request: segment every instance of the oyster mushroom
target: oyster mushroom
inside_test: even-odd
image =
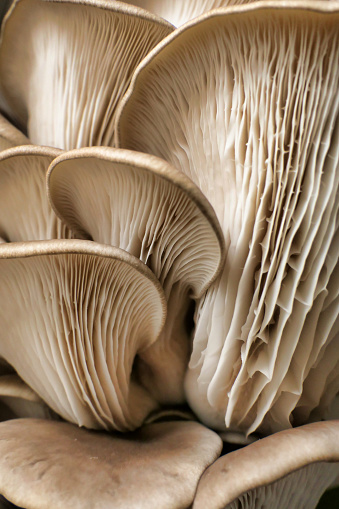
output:
[[[141,9],[118,2],[110,2],[103,0],[16,0],[3,22],[0,51],[0,105],[9,118],[25,132],[34,144],[68,149],[82,146],[111,144],[114,128],[115,110],[129,83],[132,73],[137,65],[157,43],[174,29],[169,23]]]
[[[199,483],[192,509],[204,509],[209,506],[215,509],[258,509],[266,506],[272,509],[314,509],[323,493],[339,475],[339,421],[330,421],[310,424],[291,430],[282,431],[258,441],[244,448],[221,457],[205,471]]]
[[[0,336],[0,355],[13,366],[21,377],[53,410],[64,418],[81,426],[92,428],[127,430],[136,428],[158,405],[136,377],[137,355],[152,344],[158,337],[165,319],[165,300],[159,283],[149,269],[137,259],[118,249],[88,241],[58,240],[48,241],[4,244],[0,250],[0,278],[1,294],[0,317],[2,325]]]
[[[184,25],[158,45],[138,67],[120,110],[117,131],[118,145],[124,148],[150,153],[163,158],[190,177],[202,190],[214,207],[224,233],[227,253],[224,273],[209,290],[196,315],[196,329],[186,388],[190,404],[203,421],[218,429],[229,428],[251,433],[259,428],[266,433],[290,427],[294,417],[296,422],[306,422],[314,411],[326,406],[338,390],[338,337],[336,321],[338,305],[337,286],[337,212],[339,126],[338,117],[338,90],[339,2],[272,2],[268,1],[216,10]]]
[[[0,235],[6,242],[68,238],[72,236],[68,229],[54,213],[49,203],[46,192],[46,172],[51,161],[60,154],[60,150],[54,148],[26,145],[5,150],[0,153]]]
[[[92,147],[75,150],[58,156],[50,166],[47,177],[48,194],[55,212],[77,236],[120,247],[138,258],[150,267],[163,286],[167,302],[167,319],[161,338],[140,356],[140,376],[149,389],[161,402],[169,404],[184,402],[183,383],[191,347],[185,319],[192,300],[200,298],[221,270],[223,261],[223,240],[222,233],[213,209],[198,188],[186,177],[164,161],[148,155],[122,150]]]
[[[201,473],[220,455],[222,443],[217,434],[195,422],[169,422],[150,424],[135,432],[125,435],[107,434],[79,429],[67,423],[28,419],[19,419],[0,424],[0,492],[9,500],[28,509],[69,509],[98,509],[104,507],[150,509],[180,509],[191,505]]]

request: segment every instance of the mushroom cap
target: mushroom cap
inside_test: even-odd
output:
[[[80,237],[119,247],[139,258],[150,267],[163,286],[167,296],[173,284],[180,282],[191,289],[192,295],[198,300],[221,272],[224,260],[224,244],[222,231],[212,207],[200,190],[190,179],[163,160],[147,154],[105,147],[92,147],[73,150],[61,154],[52,161],[47,174],[47,192],[55,213]]]
[[[42,147],[30,145],[9,148],[0,153],[0,237],[9,242],[15,242],[34,240],[43,240],[63,238],[70,238],[72,234],[65,225],[55,215],[49,203],[46,192],[46,172],[51,161],[60,154],[60,150],[48,147]]]
[[[147,152],[163,158],[190,177],[201,189],[214,207],[224,233],[227,255],[223,274],[209,290],[196,314],[196,329],[186,388],[187,398],[200,419],[218,429],[229,428],[252,432],[259,427],[266,433],[290,427],[294,417],[297,423],[306,422],[316,407],[321,411],[338,390],[338,336],[336,320],[338,305],[337,284],[337,215],[339,112],[338,90],[339,2],[273,2],[269,1],[216,10],[184,25],[160,43],[138,67],[119,113],[117,131],[120,147]]]
[[[174,422],[150,424],[135,432],[123,436],[116,434],[107,434],[79,429],[66,423],[28,419],[21,419],[0,424],[0,492],[9,500],[28,509],[60,509],[97,509],[105,507],[149,509],[154,508],[173,509],[187,507],[192,503],[197,484],[202,473],[220,454],[222,442],[215,433],[194,422]]]
[[[327,489],[339,474],[339,421],[329,421],[310,424],[291,430],[282,431],[258,441],[248,446],[221,457],[205,471],[199,483],[193,506],[194,509],[202,509],[208,507],[215,509],[235,509],[239,507],[250,509],[259,509],[265,506],[271,509],[313,509],[317,504],[322,493]]]
[[[17,129],[0,113],[0,151],[9,148],[13,146],[26,145],[30,143],[26,136]]]
[[[94,147],[74,150],[61,155],[52,162],[47,175],[48,194],[55,212],[78,236],[122,248],[140,259],[149,266],[163,286],[168,305],[167,320],[160,339],[142,355],[145,364],[141,375],[148,387],[162,403],[172,404],[184,402],[183,383],[190,353],[190,342],[186,324],[186,315],[193,298],[200,298],[220,273],[224,259],[223,235],[212,207],[192,181],[163,160],[149,155],[104,147]]]
[[[87,241],[60,240],[5,244],[0,246],[0,275],[1,295],[0,316],[3,326],[0,333],[0,355],[12,365],[21,377],[53,410],[67,420],[92,428],[127,430],[136,428],[157,405],[135,376],[139,354],[157,339],[164,323],[166,306],[162,288],[151,271],[137,259],[119,249]]]
[[[115,109],[126,89],[136,66],[156,44],[173,30],[172,25],[148,12],[117,1],[94,0],[16,0],[3,22],[0,50],[0,103],[6,113],[28,136],[33,143],[42,145],[68,149],[82,146],[111,144],[114,130]]]

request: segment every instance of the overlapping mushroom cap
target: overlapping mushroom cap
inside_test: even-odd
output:
[[[0,252],[0,280],[1,294],[0,317],[2,325],[0,335],[0,355],[13,366],[22,377],[53,410],[69,421],[92,428],[127,430],[139,426],[157,404],[136,376],[137,355],[156,340],[162,328],[165,317],[165,300],[159,283],[148,268],[135,258],[118,249],[86,241],[59,240],[2,245]]]
[[[206,470],[200,481],[192,509],[204,509],[209,506],[215,509],[257,509],[265,507],[272,509],[311,509],[315,508],[323,491],[333,483],[339,474],[339,421],[330,421],[310,424],[296,429],[279,432],[256,442],[244,448],[226,455],[220,458]]]
[[[156,44],[173,30],[172,25],[146,11],[122,3],[102,0],[17,0],[3,23],[0,51],[0,103],[9,116],[28,136],[33,143],[67,149],[92,145],[111,145],[114,129],[115,109],[126,89],[136,66]]]
[[[4,400],[17,415],[43,415],[47,407],[36,393],[17,376],[3,361],[3,355],[15,365],[37,390],[49,395],[49,403],[59,412],[62,402],[66,410],[61,409],[62,414],[78,424],[85,423],[89,426],[110,429],[131,429],[145,421],[150,422],[158,417],[167,419],[173,413],[168,409],[157,408],[158,400],[151,391],[146,367],[150,357],[145,354],[161,343],[155,339],[164,317],[164,297],[154,277],[144,287],[141,283],[151,275],[137,260],[120,253],[117,258],[108,246],[78,241],[55,242],[0,246],[4,259],[0,259],[0,286],[3,292],[0,304],[0,321],[7,330],[0,333],[0,418],[12,418],[1,413]],[[76,425],[50,421],[19,420],[0,424],[0,493],[27,509],[67,507],[81,509],[106,506],[123,507],[167,507],[172,509],[190,506],[195,497],[194,508],[206,507],[234,509],[239,506],[254,509],[269,505],[270,509],[313,508],[321,491],[332,482],[338,471],[339,458],[337,449],[339,423],[323,423],[274,435],[220,460],[203,475],[196,496],[195,491],[199,478],[208,465],[215,460],[220,451],[221,443],[216,434],[196,423],[166,423],[143,426],[140,431],[122,436],[115,433],[106,434],[85,430],[79,430]],[[195,97],[190,105],[189,95],[183,98],[178,94],[180,103],[176,104],[177,109],[185,109],[188,104],[196,130],[197,150],[203,146],[206,157],[201,158],[201,162],[215,161],[215,155],[223,149],[219,139],[228,138],[229,142],[225,149],[226,156],[231,152],[233,142],[235,165],[240,164],[248,178],[247,187],[242,173],[237,172],[235,186],[228,195],[229,213],[239,197],[239,184],[250,196],[250,201],[243,200],[236,209],[231,221],[228,217],[227,227],[230,231],[225,235],[229,255],[228,262],[238,258],[240,264],[242,255],[254,264],[260,259],[256,243],[260,237],[261,220],[254,237],[250,237],[248,254],[232,244],[235,239],[246,246],[253,225],[250,213],[245,210],[252,199],[267,202],[253,209],[263,211],[267,205],[268,197],[282,196],[287,189],[292,189],[290,202],[285,201],[281,205],[284,212],[279,211],[279,200],[269,219],[271,234],[259,244],[272,266],[273,273],[277,266],[276,259],[283,260],[283,250],[286,245],[288,268],[277,282],[276,286],[287,284],[284,295],[273,294],[273,298],[284,311],[290,295],[296,296],[290,316],[295,315],[296,301],[312,306],[301,326],[302,331],[289,370],[297,376],[286,378],[279,388],[280,394],[264,419],[264,429],[274,429],[286,421],[286,417],[298,399],[298,408],[293,412],[294,424],[308,419],[311,408],[316,408],[311,417],[320,418],[338,387],[338,371],[335,366],[338,358],[336,328],[333,324],[338,302],[334,273],[337,256],[335,245],[334,227],[329,216],[337,214],[337,208],[332,202],[337,185],[333,169],[336,163],[329,163],[330,158],[337,162],[338,154],[333,148],[333,139],[338,136],[337,123],[333,118],[337,113],[337,104],[329,92],[328,112],[333,106],[332,119],[328,115],[325,129],[317,116],[322,107],[314,99],[314,118],[310,122],[303,108],[302,94],[308,105],[310,84],[317,83],[317,79],[308,78],[294,98],[300,117],[294,115],[284,94],[287,88],[246,86],[242,87],[244,102],[231,106],[241,120],[241,140],[234,135],[233,126],[225,137],[221,128],[215,138],[219,143],[217,151],[206,132],[200,139],[199,124],[203,132],[207,125],[204,121],[204,112],[202,107],[197,118],[193,115],[196,107],[199,111],[198,94],[194,95],[196,83],[192,85],[191,77],[184,80]],[[287,71],[288,97],[293,97],[295,80],[298,84],[299,74],[310,66],[303,43],[312,39],[309,33],[304,39],[303,30],[307,27],[311,33],[319,24],[315,17],[311,23],[298,14],[290,23],[283,15],[271,15],[272,5],[268,4],[267,18],[272,17],[266,26],[265,15],[254,18],[253,25],[257,22],[262,30],[256,32],[257,40],[249,47],[244,44],[239,52],[239,66],[244,65],[244,75],[250,70],[269,77],[275,85],[276,71],[270,73],[279,59],[277,49],[281,45],[285,49],[286,36],[277,30],[279,44],[265,47],[270,35],[270,23],[278,25],[287,23],[291,32],[291,53],[286,52],[286,70],[291,58],[293,70]],[[169,239],[168,224],[175,221],[177,232],[181,230],[179,219],[181,214],[174,204],[186,204],[186,211],[194,211],[193,201],[198,210],[203,200],[198,195],[190,194],[190,200],[184,199],[187,180],[177,177],[174,182],[163,173],[147,180],[149,188],[158,199],[160,205],[168,207],[168,219],[159,237]],[[198,330],[203,334],[213,326],[212,332],[216,331],[218,319],[225,311],[224,302],[213,302],[213,296],[216,291],[226,294],[232,288],[227,284],[237,282],[239,267],[232,265],[225,269],[224,278],[202,302],[197,316]],[[59,139],[76,140],[78,144],[107,143],[114,130],[113,121],[106,130],[105,123],[90,125],[92,135],[88,136],[87,126],[92,121],[84,118],[83,131],[73,136],[72,128],[79,129],[75,114],[67,125],[66,134],[62,133],[63,125],[58,133]],[[138,247],[152,267],[165,267],[161,255],[171,253],[168,259],[174,260],[174,251],[182,263],[184,253],[180,253],[180,236],[176,235],[171,247],[162,252],[155,241]],[[274,164],[267,157],[267,173],[280,178],[267,180],[274,189],[271,194],[269,188],[260,189],[261,181],[253,170],[254,179],[252,183],[252,168],[257,168],[254,163],[262,157],[263,148],[268,139],[278,148]],[[90,210],[102,210],[102,219],[106,217],[112,195],[97,207],[93,202],[84,216],[80,210],[73,225],[80,225],[81,235],[90,237],[97,233],[98,227],[90,216]],[[28,143],[28,139],[0,117],[0,149],[13,145]],[[86,197],[94,202],[94,197],[85,193],[71,197],[66,194],[76,189],[70,177],[68,192],[61,184],[60,206],[71,218],[76,206]],[[176,269],[171,271],[168,264],[162,279],[167,298],[171,288],[178,288],[173,274],[177,271],[189,287],[185,264],[174,263]],[[274,101],[278,102],[275,119],[278,129],[275,133],[271,123],[265,133],[261,119],[261,113],[265,104],[264,95],[270,96],[271,114],[274,109]],[[193,376],[189,379],[190,397],[196,408],[204,407],[204,389],[200,397],[197,388],[196,372],[192,371]],[[133,173],[152,173],[149,168],[129,168],[120,160],[119,172],[115,167],[115,179],[124,181]],[[247,378],[238,377],[246,392],[237,395],[240,403],[244,402],[244,413],[251,421],[255,416],[250,409]],[[331,50],[325,58],[319,59],[321,70],[319,94],[323,94],[321,85],[330,83],[326,70],[335,59],[331,60]],[[211,406],[211,401],[207,401],[202,416],[214,425],[220,421],[220,409]],[[244,41],[238,33],[252,24],[236,20],[228,41],[236,44]],[[224,184],[217,166],[215,188],[210,188],[209,183],[202,185],[204,192],[209,189],[211,199],[224,191]],[[246,278],[240,294],[244,302],[253,296],[252,288],[247,285],[252,268],[244,264]],[[214,359],[221,357],[218,348],[206,348],[206,352],[201,352],[201,347],[206,338],[200,337],[195,353]],[[196,164],[199,159],[197,151],[180,136],[178,144]],[[201,292],[212,263],[204,275],[198,263],[194,280],[201,282],[191,288],[198,295],[199,284]],[[241,141],[254,128],[260,126],[262,138],[256,146],[254,137],[247,140],[247,149]],[[210,112],[210,119],[228,111],[217,94],[214,112]],[[264,281],[269,270],[267,262],[254,281],[260,292],[266,287],[257,280]],[[84,177],[102,158],[92,154],[92,162],[86,170],[77,168],[77,173]],[[15,180],[16,168],[11,169],[13,179],[8,191],[26,182],[22,176]],[[159,197],[161,185],[166,180],[171,181],[171,192],[165,193],[161,202]],[[71,159],[66,156],[58,161],[62,170],[62,180],[68,176],[69,165],[61,165]],[[268,51],[256,68],[256,51],[261,44]],[[113,3],[93,1],[75,2],[76,3],[110,8]],[[191,44],[188,35],[186,50],[190,55],[187,60],[194,61],[195,44]],[[187,217],[192,229],[187,235],[187,239],[197,239],[196,223]],[[311,352],[306,366],[298,363],[301,350]],[[291,291],[289,268],[296,271],[296,292]],[[234,425],[248,431],[247,422],[235,414]],[[315,266],[318,270],[319,277],[313,288],[308,279]],[[301,43],[296,52],[303,65],[298,66],[291,56],[296,46],[296,39]],[[218,43],[214,61],[207,52],[207,60],[217,63],[223,58]],[[260,332],[260,340],[269,340],[274,324],[270,322],[267,337],[265,329]],[[301,147],[310,143],[314,146],[303,159]],[[158,80],[155,93],[161,98],[166,93]],[[321,141],[314,139],[312,121],[317,124]],[[149,220],[148,227],[155,233],[160,234],[159,222],[152,225]],[[308,171],[313,166],[320,167],[326,177]],[[298,339],[298,332],[295,320],[288,330]],[[42,190],[44,171],[41,164],[40,178],[36,186]],[[284,127],[279,124],[281,111],[287,110]],[[159,135],[171,140],[173,134],[170,128]],[[206,72],[201,82],[210,85],[215,77],[210,78]],[[137,285],[142,290],[142,304],[137,304]],[[62,87],[56,86],[48,97],[57,97]],[[272,255],[270,241],[272,245],[277,242],[277,259]],[[300,251],[294,252],[295,244],[288,241],[297,237]],[[127,199],[115,194],[113,199],[122,204]],[[87,21],[80,16],[77,27],[86,26]],[[38,1],[26,0],[26,5],[35,6],[41,5]],[[207,237],[214,240],[221,235],[215,230],[213,238],[206,229]],[[136,229],[136,223],[130,217],[130,233]],[[104,219],[102,223],[103,229],[115,223]],[[295,181],[285,174],[287,167],[295,176]],[[309,216],[300,214],[303,207],[310,209]],[[63,95],[66,103],[70,96],[66,86]],[[78,113],[78,96],[71,101]],[[164,115],[161,120],[168,127],[169,115]],[[154,264],[154,248],[159,257],[159,264]],[[280,6],[288,11],[290,3],[280,2]],[[138,197],[134,204],[135,217],[140,202]],[[300,121],[298,125],[300,133],[294,130],[296,117]],[[92,175],[85,180],[97,184],[96,179]],[[166,1],[159,0],[158,7],[166,7]],[[243,225],[242,234],[237,237],[239,224]],[[272,66],[260,65],[267,62],[266,58],[271,59]],[[213,391],[218,381],[218,376],[214,387],[210,386],[210,394],[214,397]],[[7,503],[0,494],[0,507]],[[86,72],[83,83],[93,76]],[[284,164],[280,160],[279,149],[282,149]],[[255,110],[255,99],[260,96],[257,110]],[[300,375],[304,377],[301,396]],[[195,8],[202,9],[202,4],[196,1]],[[92,134],[98,127],[100,131],[98,137]],[[238,11],[230,9],[231,19]],[[197,243],[195,257],[202,247]],[[215,30],[214,37],[219,38],[220,30]],[[190,2],[182,2],[181,6],[185,9]],[[291,146],[284,144],[290,135]],[[303,315],[297,310],[301,324]],[[279,346],[279,355],[286,356]],[[242,342],[248,331],[244,328]],[[75,75],[81,75],[74,65]],[[205,91],[205,97],[215,97]],[[118,189],[128,189],[126,183]],[[257,194],[252,190],[257,182]],[[99,34],[104,27],[97,25]],[[102,111],[99,101],[94,104]],[[103,118],[100,111],[95,119]],[[262,318],[255,308],[259,322]],[[24,401],[18,409],[16,402]],[[317,48],[313,39],[312,51]],[[13,310],[11,303],[16,306],[17,314]],[[278,226],[273,216],[279,217]],[[55,46],[57,53],[60,48],[59,43]],[[217,254],[214,266],[219,264]],[[199,385],[205,381],[199,376]],[[219,290],[223,284],[229,288]],[[47,379],[49,383],[48,387],[43,387]],[[229,437],[231,432],[227,431],[223,434]],[[314,65],[315,74],[320,70]],[[25,20],[23,15],[19,29]],[[178,31],[178,39],[184,36]],[[178,58],[178,64],[186,59]],[[23,174],[31,171],[23,168]],[[323,199],[327,205],[319,205]],[[204,219],[208,224],[212,217]],[[108,244],[112,240],[108,232]],[[235,353],[231,351],[229,362]],[[236,396],[232,403],[237,406]],[[34,186],[29,180],[28,188]],[[132,178],[138,181],[141,175]],[[129,304],[122,303],[125,297]],[[147,419],[148,412],[155,408]],[[38,124],[36,113],[34,124]],[[140,194],[144,186],[139,185]],[[220,218],[225,222],[226,214]],[[0,238],[0,242],[11,239]],[[318,384],[314,390],[314,379]],[[10,44],[6,51],[15,46]],[[72,2],[58,2],[66,5]],[[184,132],[190,123],[186,122]],[[293,217],[289,224],[287,217]],[[214,21],[210,24],[214,31]],[[129,247],[135,248],[133,241]],[[239,368],[235,362],[235,372]],[[318,98],[315,92],[312,99]],[[66,203],[71,207],[65,210]],[[58,71],[63,72],[61,64]],[[88,49],[84,43],[84,52]],[[251,161],[249,172],[247,165]],[[139,231],[143,230],[143,221]],[[237,312],[235,320],[240,318]],[[203,217],[209,206],[202,213]],[[330,30],[326,35],[332,36]],[[288,118],[293,119],[289,125]],[[116,306],[117,301],[123,305]],[[155,186],[153,180],[159,182]],[[127,239],[123,236],[123,244]],[[262,353],[259,346],[257,352]],[[272,354],[268,350],[267,357]],[[293,194],[297,195],[294,202]],[[151,2],[144,1],[150,6]],[[298,388],[296,392],[294,382]]]
[[[70,424],[37,420],[20,419],[0,424],[0,491],[11,501],[28,509],[97,509],[104,507],[150,509],[181,509],[191,505],[199,479],[203,472],[220,454],[222,443],[217,434],[196,422],[172,422],[151,424],[133,433],[124,435],[99,433],[78,429]]]
[[[61,155],[53,161],[47,176],[49,196],[54,209],[60,218],[79,236],[119,247],[127,251],[148,265],[163,286],[168,306],[167,320],[161,338],[143,354],[145,375],[149,380],[148,385],[161,401],[168,403],[183,403],[183,380],[191,347],[185,319],[193,298],[200,298],[221,270],[224,257],[222,233],[213,209],[200,191],[190,180],[164,161],[155,157],[129,151],[95,147],[75,150]]]
[[[29,145],[25,145],[5,150],[0,153],[0,237],[8,242],[69,238],[73,235],[66,226],[55,214],[50,205],[46,191],[46,172],[52,160],[60,154],[60,150],[52,148]]]
[[[252,432],[259,426],[267,432],[290,426],[293,409],[300,422],[307,420],[312,409],[323,407],[323,398],[330,399],[338,390],[338,357],[332,353],[338,349],[336,273],[337,269],[336,229],[338,176],[338,50],[339,4],[335,2],[259,2],[251,5],[215,10],[182,27],[160,44],[139,66],[121,109],[118,130],[120,146],[154,154],[165,159],[190,177],[202,190],[214,207],[224,232],[227,251],[225,268],[221,278],[209,291],[198,312],[187,390],[189,401],[204,422],[219,428],[226,426]]]

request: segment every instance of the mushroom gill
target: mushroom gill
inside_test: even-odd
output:
[[[19,375],[53,410],[67,420],[88,428],[115,429],[124,431],[138,427],[149,413],[157,407],[157,403],[142,386],[136,374],[137,355],[152,344],[158,337],[165,319],[165,300],[159,283],[149,269],[137,259],[118,249],[88,241],[58,240],[48,241],[3,244],[0,250],[0,282],[1,290],[0,319],[2,324],[0,335],[0,355],[15,368]]]
[[[42,145],[68,149],[82,146],[111,144],[114,130],[115,110],[129,83],[132,73],[138,64],[156,44],[173,30],[172,25],[144,10],[129,6],[121,2],[108,2],[104,0],[16,0],[3,22],[0,51],[0,105],[10,119],[25,132],[33,143]]]
[[[160,44],[138,67],[119,113],[117,135],[120,147],[150,153],[163,158],[190,177],[201,189],[214,207],[223,230],[227,252],[225,268],[221,277],[208,291],[196,315],[196,328],[186,388],[190,403],[203,421],[217,428],[241,429],[249,433],[260,427],[263,432],[275,431],[291,426],[294,410],[296,422],[306,422],[313,411],[323,409],[338,390],[338,358],[332,353],[338,350],[337,313],[337,241],[339,124],[338,120],[339,40],[339,2],[268,2],[216,10],[184,25]]]
[[[89,238],[100,243],[113,245],[127,251],[147,264],[162,284],[167,301],[167,320],[163,331],[157,342],[140,355],[140,377],[160,402],[170,404],[184,402],[183,383],[191,348],[191,344],[186,322],[187,314],[193,299],[199,299],[221,271],[224,258],[223,236],[213,209],[194,183],[166,162],[156,157],[124,150],[100,147],[78,149],[62,154],[53,161],[47,175],[48,194],[55,212],[78,237]]]
[[[146,9],[167,20],[177,27],[198,16],[206,12],[214,9],[231,5],[245,4],[254,0],[125,0],[125,2]]]
[[[60,150],[47,147],[26,145],[18,147],[14,147],[0,152],[0,237],[9,242],[69,238],[73,235],[66,226],[55,214],[48,201],[46,190],[46,172],[51,161],[60,154]]]

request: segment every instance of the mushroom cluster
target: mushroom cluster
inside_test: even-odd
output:
[[[339,478],[339,420],[332,419],[331,409],[339,392],[338,272],[339,148],[339,2],[320,0],[130,0],[14,0],[1,25],[0,53],[0,508],[14,504],[26,509],[169,508],[314,509],[324,491]]]

